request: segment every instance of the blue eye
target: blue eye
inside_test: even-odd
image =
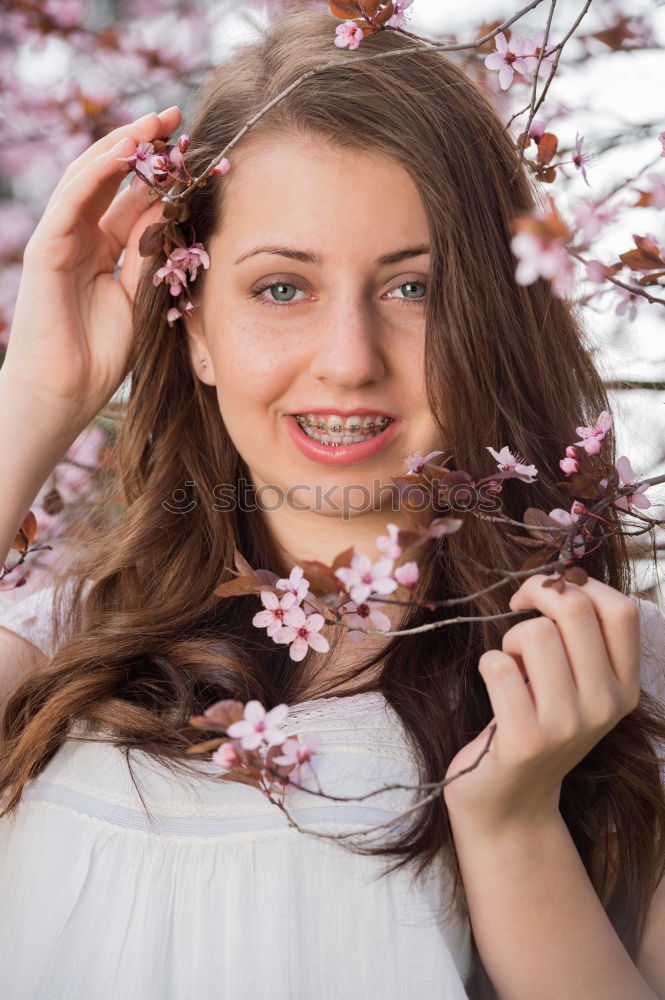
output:
[[[427,287],[423,282],[413,281],[409,281],[403,283],[395,288],[403,289],[410,286],[411,287],[420,285],[423,289]],[[396,300],[402,303],[417,302],[423,302],[425,298],[425,295],[418,297],[406,297]]]
[[[261,304],[270,305],[277,305],[281,302],[288,305],[291,300],[285,299],[272,300],[260,297],[264,291],[275,289],[293,289],[297,286],[286,282],[273,282],[262,286],[251,293],[252,298],[257,298]]]
[[[279,281],[267,283],[250,293],[250,298],[256,299],[260,304],[270,306],[290,306],[293,302],[293,296],[289,299],[271,299],[262,296],[264,292],[274,289],[296,289],[299,287],[292,283]],[[394,300],[408,305],[414,303],[419,304],[425,301],[424,293],[422,296],[414,297],[408,296],[398,297]],[[408,281],[403,283],[390,290],[403,289],[408,287],[419,286],[426,290],[425,283],[417,281]]]

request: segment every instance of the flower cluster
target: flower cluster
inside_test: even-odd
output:
[[[191,285],[195,280],[200,267],[209,268],[209,256],[203,244],[195,241],[191,224],[192,237],[189,242],[185,240],[181,225],[187,221],[189,213],[185,204],[181,203],[176,207],[167,205],[164,213],[165,221],[147,227],[139,243],[139,253],[143,256],[164,252],[167,261],[153,275],[153,285],[166,284],[174,302],[166,313],[169,326],[195,308],[190,292]],[[153,142],[140,142],[131,156],[116,158],[126,163],[135,174],[130,186],[145,184],[160,190],[170,187],[174,181],[191,182],[192,178],[185,163],[185,156],[190,145],[189,136],[181,135],[175,144],[170,145],[160,140]],[[230,168],[230,161],[225,157],[210,170],[210,176],[223,176]]]
[[[566,456],[558,463],[565,474],[570,476],[582,474],[597,479],[599,470],[592,464],[588,462],[588,456],[598,456],[601,450],[601,444],[607,432],[613,426],[613,418],[607,411],[603,411],[592,426],[580,426],[575,429],[581,439],[566,448]],[[643,484],[633,492],[619,498],[613,504],[619,512],[628,513],[631,506],[647,510],[652,505],[644,494],[649,485]],[[614,485],[624,487],[634,482],[635,478],[631,463],[627,456],[620,456],[614,467],[616,478]],[[598,479],[598,485],[601,496],[605,494],[609,481],[607,476]]]
[[[453,518],[435,518],[425,529],[413,522],[413,532],[390,522],[386,534],[377,536],[376,547],[382,557],[373,562],[366,554],[347,549],[328,567],[319,562],[294,566],[288,578],[280,578],[266,570],[253,570],[241,557],[235,561],[245,574],[215,590],[220,597],[257,592],[264,607],[251,620],[277,644],[288,644],[290,659],[300,662],[310,648],[327,653],[330,645],[320,631],[326,620],[321,612],[330,610],[335,616],[331,623],[346,626],[353,641],[361,641],[368,632],[389,632],[392,622],[381,610],[381,598],[393,593],[399,585],[407,588],[415,601],[420,569],[414,560],[395,566],[408,549],[456,530],[462,522]],[[594,500],[602,503],[611,489],[633,486],[635,479],[630,460],[624,455],[612,466],[599,460],[604,440],[613,423],[612,415],[603,410],[591,426],[576,426],[577,440],[567,446],[559,465],[569,480],[566,484],[573,497],[570,509],[554,508],[548,512],[528,507],[523,524],[544,547],[526,560],[523,569],[546,565],[558,555],[564,566],[563,576],[582,583],[587,578],[584,570],[573,563],[587,553],[594,537],[587,523],[605,519],[591,509]],[[283,787],[294,783],[289,776],[293,771],[296,782],[307,768],[312,774],[311,759],[320,746],[319,733],[310,734],[303,738],[288,738],[280,728],[289,713],[284,703],[267,712],[259,701],[222,700],[189,723],[203,729],[223,730],[225,737],[191,747],[190,753],[216,748],[212,759],[225,771],[266,791],[273,780]],[[516,479],[528,485],[536,481],[538,470],[504,445],[499,450],[487,445],[499,471],[476,482],[464,471],[453,472],[433,461],[444,452],[412,453],[406,458],[407,472],[404,480],[422,485],[430,471],[440,473],[444,483],[462,483],[471,490],[486,484],[495,493],[501,490],[501,480]],[[631,508],[648,509],[651,505],[645,494],[649,484],[644,483],[611,502],[618,511],[629,514]],[[312,591],[304,571],[309,565],[317,581]],[[574,531],[568,556],[565,545]],[[562,575],[554,573],[551,578],[553,586]]]
[[[211,760],[217,764],[230,780],[239,780],[255,786],[268,793],[272,792],[275,786],[282,789],[298,784],[309,775],[316,776],[310,762],[320,747],[321,738],[319,733],[310,733],[301,738],[297,736],[289,737],[281,727],[286,721],[289,709],[286,704],[279,704],[268,712],[259,700],[250,700],[245,704],[233,699],[224,699],[210,706],[203,715],[190,718],[190,724],[196,728],[224,733],[222,737],[190,747],[189,754],[214,749]]]
[[[488,69],[498,72],[499,82],[502,90],[507,90],[512,85],[516,73],[523,78],[535,73],[542,49],[545,33],[543,29],[532,39],[513,34],[509,41],[503,31],[495,36],[496,51],[485,58],[484,64]],[[556,49],[546,50],[540,63],[539,76],[545,76],[551,71]]]

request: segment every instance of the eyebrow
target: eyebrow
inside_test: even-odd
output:
[[[319,265],[323,262],[318,255],[311,251],[273,245],[266,245],[257,247],[240,256],[234,263],[239,264],[250,257],[262,253],[284,256],[301,262]],[[378,266],[384,266],[399,263],[404,260],[430,253],[430,246],[421,244],[386,254],[378,258],[374,263]]]

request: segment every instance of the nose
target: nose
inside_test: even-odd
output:
[[[385,377],[387,366],[381,336],[380,321],[361,295],[339,294],[332,299],[328,310],[320,312],[317,318],[317,327],[312,342],[314,350],[312,355],[310,369],[312,376],[320,381],[351,388],[378,381]]]

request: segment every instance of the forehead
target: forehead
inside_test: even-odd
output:
[[[425,210],[417,188],[407,170],[393,159],[379,151],[366,149],[345,149],[332,145],[324,139],[290,135],[257,139],[230,155],[231,168],[224,178],[224,199],[221,225],[214,238],[241,252],[260,242],[279,242],[310,247],[323,255],[341,247],[363,247],[373,258],[390,249],[428,239],[428,225]]]

